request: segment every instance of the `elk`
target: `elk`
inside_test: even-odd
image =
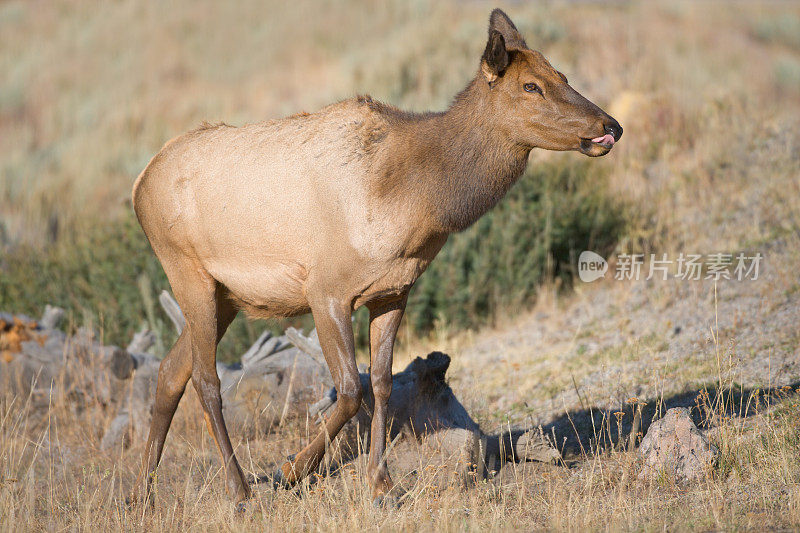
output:
[[[488,40],[475,77],[444,112],[410,113],[361,95],[326,107],[317,112],[237,127],[206,124],[168,142],[139,175],[132,192],[135,213],[165,272],[186,319],[186,327],[160,366],[152,420],[136,491],[152,504],[151,486],[174,412],[190,377],[199,397],[207,424],[222,457],[227,489],[237,503],[248,499],[252,492],[235,456],[222,413],[220,385],[215,366],[217,344],[240,309],[252,318],[290,317],[311,312],[339,398],[318,436],[279,469],[278,481],[289,487],[319,466],[327,443],[358,410],[363,396],[355,359],[351,314],[362,305],[369,309],[370,377],[374,400],[367,473],[376,503],[391,504],[393,483],[385,463],[387,404],[391,392],[393,346],[410,290],[452,233],[464,230],[495,205],[523,173],[531,149],[574,150],[589,156],[606,155],[623,133],[618,122],[574,90],[540,52],[530,49],[506,13],[495,8],[490,15]]]

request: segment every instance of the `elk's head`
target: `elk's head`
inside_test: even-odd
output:
[[[530,49],[513,23],[503,11],[496,9],[490,15],[489,37],[481,62],[481,72],[490,88],[488,102],[489,110],[499,121],[498,127],[515,142],[528,146],[560,151],[575,150],[589,156],[601,156],[607,154],[624,131],[617,121],[572,88],[563,74],[558,71],[537,51]]]

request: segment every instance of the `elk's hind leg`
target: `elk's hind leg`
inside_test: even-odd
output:
[[[173,417],[191,374],[191,341],[187,328],[181,334],[175,344],[159,366],[155,399],[153,407],[152,417],[149,433],[142,460],[142,467],[136,489],[139,493],[134,493],[133,500],[137,501],[142,496],[148,504],[152,504],[152,485],[157,467],[160,461],[166,437]]]
[[[209,336],[213,337],[211,356],[215,378],[216,370],[214,363],[216,346],[237,312],[222,293],[218,284],[196,265],[182,258],[163,250],[156,250],[162,252],[157,254],[161,260],[176,298],[187,320],[187,324],[176,343],[160,365],[151,425],[143,457],[141,474],[136,490],[142,492],[133,496],[135,501],[142,497],[148,505],[153,503],[152,486],[170,425],[187,383],[194,371],[194,336],[203,339]]]
[[[250,498],[251,492],[242,470],[235,456],[223,416],[220,383],[216,367],[216,349],[219,341],[236,314],[236,310],[226,295],[226,290],[209,275],[203,296],[198,294],[192,306],[185,311],[186,318],[192,341],[192,381],[202,405],[207,426],[219,449],[226,475],[226,484],[228,491],[234,498],[237,503]]]

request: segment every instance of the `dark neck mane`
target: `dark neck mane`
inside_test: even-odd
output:
[[[488,85],[479,76],[457,96],[452,106],[445,112],[409,117],[407,124],[408,147],[412,154],[411,160],[423,168],[419,172],[412,168],[408,170],[416,174],[413,188],[425,196],[430,213],[442,231],[449,233],[463,230],[476,221],[503,197],[524,171],[530,149],[510,142],[494,123],[492,113],[486,108]]]

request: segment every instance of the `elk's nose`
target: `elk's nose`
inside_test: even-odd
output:
[[[609,122],[604,125],[604,129],[606,133],[612,135],[615,141],[619,141],[623,133],[623,129],[619,123],[615,120],[611,118],[611,122]]]

